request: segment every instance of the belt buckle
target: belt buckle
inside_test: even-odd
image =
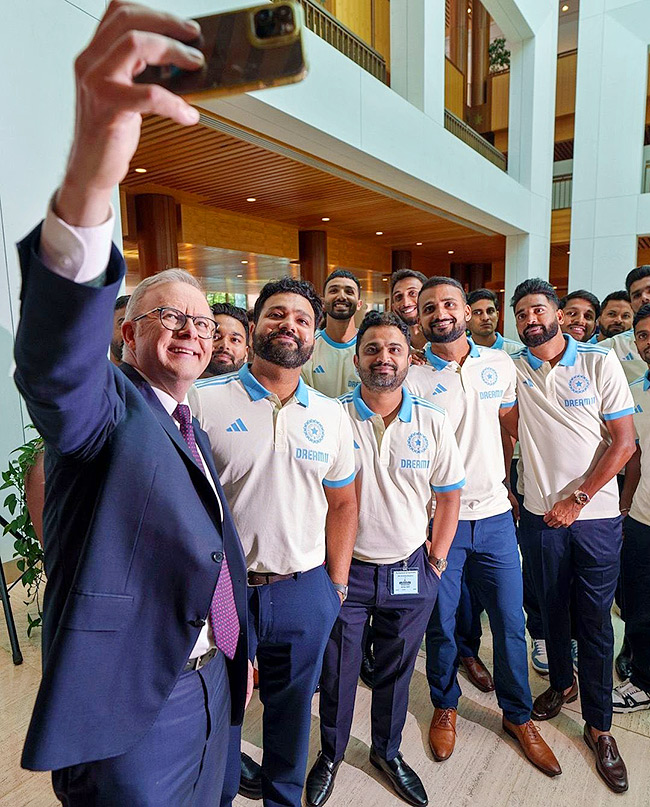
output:
[[[199,670],[206,666],[215,656],[217,652],[217,648],[212,648],[201,656],[197,658],[197,664],[195,670]]]
[[[270,575],[269,573],[251,572],[250,574],[258,578],[267,578],[260,582],[251,582],[249,577],[247,577],[247,585],[250,587],[260,587],[268,584],[268,578]]]

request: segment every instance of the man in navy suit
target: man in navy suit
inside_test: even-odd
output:
[[[110,203],[112,190],[125,174],[138,141],[142,113],[154,112],[188,124],[198,121],[198,113],[163,89],[134,86],[132,76],[150,62],[199,68],[202,58],[176,39],[188,41],[196,36],[196,25],[138,7],[112,3],[87,50],[76,61],[78,90],[75,138],[63,181],[43,222],[18,246],[23,274],[21,319],[16,340],[16,382],[46,446],[45,561],[48,583],[44,598],[43,675],[21,761],[30,770],[52,770],[55,793],[66,807],[198,807],[219,802],[230,722],[241,722],[247,690],[246,570],[241,547],[212,460],[210,448],[186,404],[187,390],[210,361],[215,323],[199,284],[184,271],[171,270],[143,281],[130,298],[123,327],[125,363],[118,369],[107,360],[114,303],[126,268],[120,253],[110,243],[114,216]]]

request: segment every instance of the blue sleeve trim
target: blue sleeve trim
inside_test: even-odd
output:
[[[462,480],[457,483],[449,485],[443,486],[438,486],[430,485],[435,493],[442,493],[451,491],[459,489],[464,487],[466,481],[464,477]]]
[[[618,419],[625,416],[634,414],[634,408],[628,408],[621,411],[605,414],[603,414],[603,420],[608,421]]]
[[[511,408],[517,404],[517,399],[513,400],[515,401],[501,403],[500,405],[500,409],[507,409]]]
[[[346,486],[352,482],[355,478],[357,472],[355,471],[348,477],[342,480],[332,481],[324,479],[322,484],[326,487],[333,488],[340,488]]]

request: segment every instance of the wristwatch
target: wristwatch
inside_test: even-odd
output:
[[[342,595],[342,601],[346,601],[348,594],[348,586],[346,585],[335,583],[333,582],[332,584],[335,590]]]
[[[445,558],[438,558],[434,556],[429,556],[429,560],[432,566],[434,566],[441,575],[446,569],[449,564]]]
[[[589,503],[590,499],[589,495],[583,491],[578,489],[573,494],[576,503],[580,505],[580,506],[584,506]]]

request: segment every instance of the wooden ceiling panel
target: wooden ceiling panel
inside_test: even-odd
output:
[[[186,201],[277,221],[302,229],[325,229],[331,233],[375,243],[380,239],[384,249],[410,249],[438,261],[453,248],[454,256],[448,260],[487,262],[505,259],[505,238],[498,235],[488,235],[423,209],[416,202],[412,205],[321,169],[201,124],[188,129],[157,117],[148,117],[143,122],[142,137],[122,187],[129,193],[158,191],[172,193]],[[146,168],[146,174],[135,173],[135,168]],[[247,197],[255,197],[255,203],[246,202]],[[322,217],[330,217],[329,223],[322,222]],[[375,236],[376,231],[383,231],[383,236]]]

